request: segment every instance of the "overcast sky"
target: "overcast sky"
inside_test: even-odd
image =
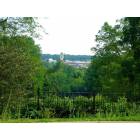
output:
[[[54,17],[49,17],[40,19],[40,23],[44,26],[48,34],[49,35],[43,35],[42,39],[36,42],[41,45],[42,53],[58,54],[61,52],[68,54],[86,54],[91,55],[92,53],[90,49],[94,46],[95,46],[95,36],[97,33],[101,28],[105,21],[109,22],[111,25],[115,24],[116,19],[120,19],[117,17],[109,17],[81,16],[55,16],[57,17],[52,16]]]
[[[109,22],[111,25],[115,24],[115,22],[118,18],[119,17],[114,17],[106,18],[108,17],[104,17],[80,16],[55,16],[57,17],[52,16],[54,17],[49,17],[40,19],[40,23],[43,25],[46,30],[48,34],[43,36],[41,40],[37,41],[38,44],[40,44],[42,51],[42,53],[58,54],[61,52],[68,54],[92,54],[91,49],[94,45],[95,47],[95,36],[97,33],[101,28],[101,27],[105,21]]]
[[[1,6],[0,10],[1,10],[0,14],[5,14],[9,16],[20,16],[47,17],[49,18],[40,21],[45,27],[48,33],[48,35],[43,36],[42,40],[38,41],[41,47],[43,53],[49,53],[53,54],[62,52],[72,54],[91,54],[91,47],[95,46],[95,36],[105,21],[108,21],[112,25],[115,21],[115,20],[125,16],[139,16],[139,0],[37,0],[33,1],[25,0],[22,3],[17,0],[8,1],[10,0],[4,0],[0,5],[6,5],[7,10],[5,10],[5,6]],[[13,1],[17,1],[13,4]],[[19,3],[19,6],[15,5]]]

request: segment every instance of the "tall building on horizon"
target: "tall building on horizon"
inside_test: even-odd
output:
[[[64,53],[62,51],[60,54],[60,61],[64,61]]]

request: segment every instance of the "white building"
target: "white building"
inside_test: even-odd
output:
[[[78,68],[88,68],[88,67],[90,63],[90,61],[71,61],[67,60],[65,61],[64,62],[64,63]]]
[[[48,61],[50,63],[54,62],[55,63],[57,61],[51,58],[49,58]]]

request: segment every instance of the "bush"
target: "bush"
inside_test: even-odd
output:
[[[21,114],[19,115],[23,118],[33,118],[31,119],[38,118],[67,118],[84,117],[95,116],[95,115],[98,117],[107,117],[122,116],[135,115],[140,114],[140,106],[135,103],[129,103],[125,97],[119,97],[117,101],[115,102],[111,101],[107,98],[103,96],[99,95],[98,94],[94,100],[94,97],[90,97],[90,98],[82,96],[73,97],[60,97],[53,95],[54,96],[49,96],[44,100],[40,100],[40,108],[41,109],[37,110],[37,103],[33,101],[35,100],[30,100],[27,104],[23,105],[20,112]],[[16,117],[17,119],[16,113],[10,113],[13,115],[10,117],[14,118]],[[11,110],[9,111],[15,112],[11,107]],[[95,99],[95,104],[94,102]],[[95,111],[94,109],[95,106]]]
[[[116,107],[116,114],[119,115],[123,116],[124,114],[126,116],[128,113],[128,107],[127,98],[123,97],[120,97],[117,102]]]

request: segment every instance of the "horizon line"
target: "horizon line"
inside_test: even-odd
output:
[[[92,56],[94,55],[86,54],[70,54],[64,53],[64,55],[83,55]],[[60,55],[62,53],[43,53],[41,54],[45,54],[56,55]]]

